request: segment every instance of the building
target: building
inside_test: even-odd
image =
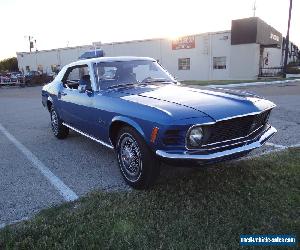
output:
[[[176,40],[164,39],[151,39],[134,41],[110,43],[94,43],[90,45],[63,48],[33,52],[18,52],[17,57],[20,70],[24,72],[32,70],[42,71],[49,74],[58,70],[63,66],[78,59],[82,54],[88,50],[94,49],[99,47],[104,50],[105,56],[144,56],[151,57],[159,61],[166,69],[180,80],[216,80],[239,79],[255,79],[260,76],[266,75],[268,76],[275,75],[282,70],[284,41],[281,33],[257,17],[252,17],[243,19],[233,20],[231,30],[198,34],[182,37]],[[299,52],[298,47],[290,43],[289,61],[294,61],[299,60]]]

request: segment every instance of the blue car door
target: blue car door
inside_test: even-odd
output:
[[[90,134],[91,130],[90,124],[91,120],[90,117],[92,114],[93,100],[94,96],[92,92],[85,92],[81,93],[77,90],[70,90],[68,89],[63,91],[63,95],[61,98],[62,103],[61,107],[63,113],[63,117],[65,117],[64,121],[69,125],[86,133]]]
[[[61,116],[64,121],[69,125],[85,133],[90,134],[92,131],[91,120],[93,105],[94,94],[91,90],[91,83],[89,78],[88,65],[79,65],[71,68],[67,70],[65,77],[63,79],[63,86],[60,91],[58,95],[58,100],[60,101],[60,105]]]

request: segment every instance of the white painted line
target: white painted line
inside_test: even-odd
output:
[[[300,81],[300,79],[292,79],[288,80],[281,80],[266,82],[248,82],[242,83],[224,84],[219,84],[207,85],[207,87],[216,88],[222,87],[220,88],[229,87],[233,87],[231,88],[238,87],[254,86],[263,85],[267,85],[283,83],[298,82]]]
[[[297,144],[296,144],[288,146],[289,148],[293,148],[300,147],[300,143],[299,143]]]
[[[0,229],[2,229],[7,226],[10,225],[11,225],[24,221],[29,220],[29,217],[23,217],[23,218],[9,222],[10,223],[4,223],[0,224]]]
[[[0,124],[0,131],[16,146],[33,165],[34,166],[39,170],[58,191],[63,197],[66,201],[73,201],[77,199],[78,199],[78,195],[67,186],[56,176],[50,171],[50,169],[45,166],[35,155],[20,142],[12,135]]]
[[[284,149],[288,148],[288,146],[285,146],[281,145],[268,142],[266,142],[265,145],[270,146],[277,148]]]

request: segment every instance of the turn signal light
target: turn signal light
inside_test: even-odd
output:
[[[151,134],[150,141],[152,143],[154,143],[157,137],[158,132],[159,128],[158,127],[154,127]]]

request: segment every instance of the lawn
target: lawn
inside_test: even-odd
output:
[[[202,249],[234,249],[239,248],[239,234],[295,234],[299,236],[300,228],[299,215],[300,193],[300,147],[252,160],[246,160],[220,164],[211,167],[192,170],[187,174],[161,178],[156,186],[151,191],[139,191],[111,193],[97,191],[75,202],[44,210],[30,221],[7,227],[0,231],[0,248],[37,249],[51,248],[56,249]]]

